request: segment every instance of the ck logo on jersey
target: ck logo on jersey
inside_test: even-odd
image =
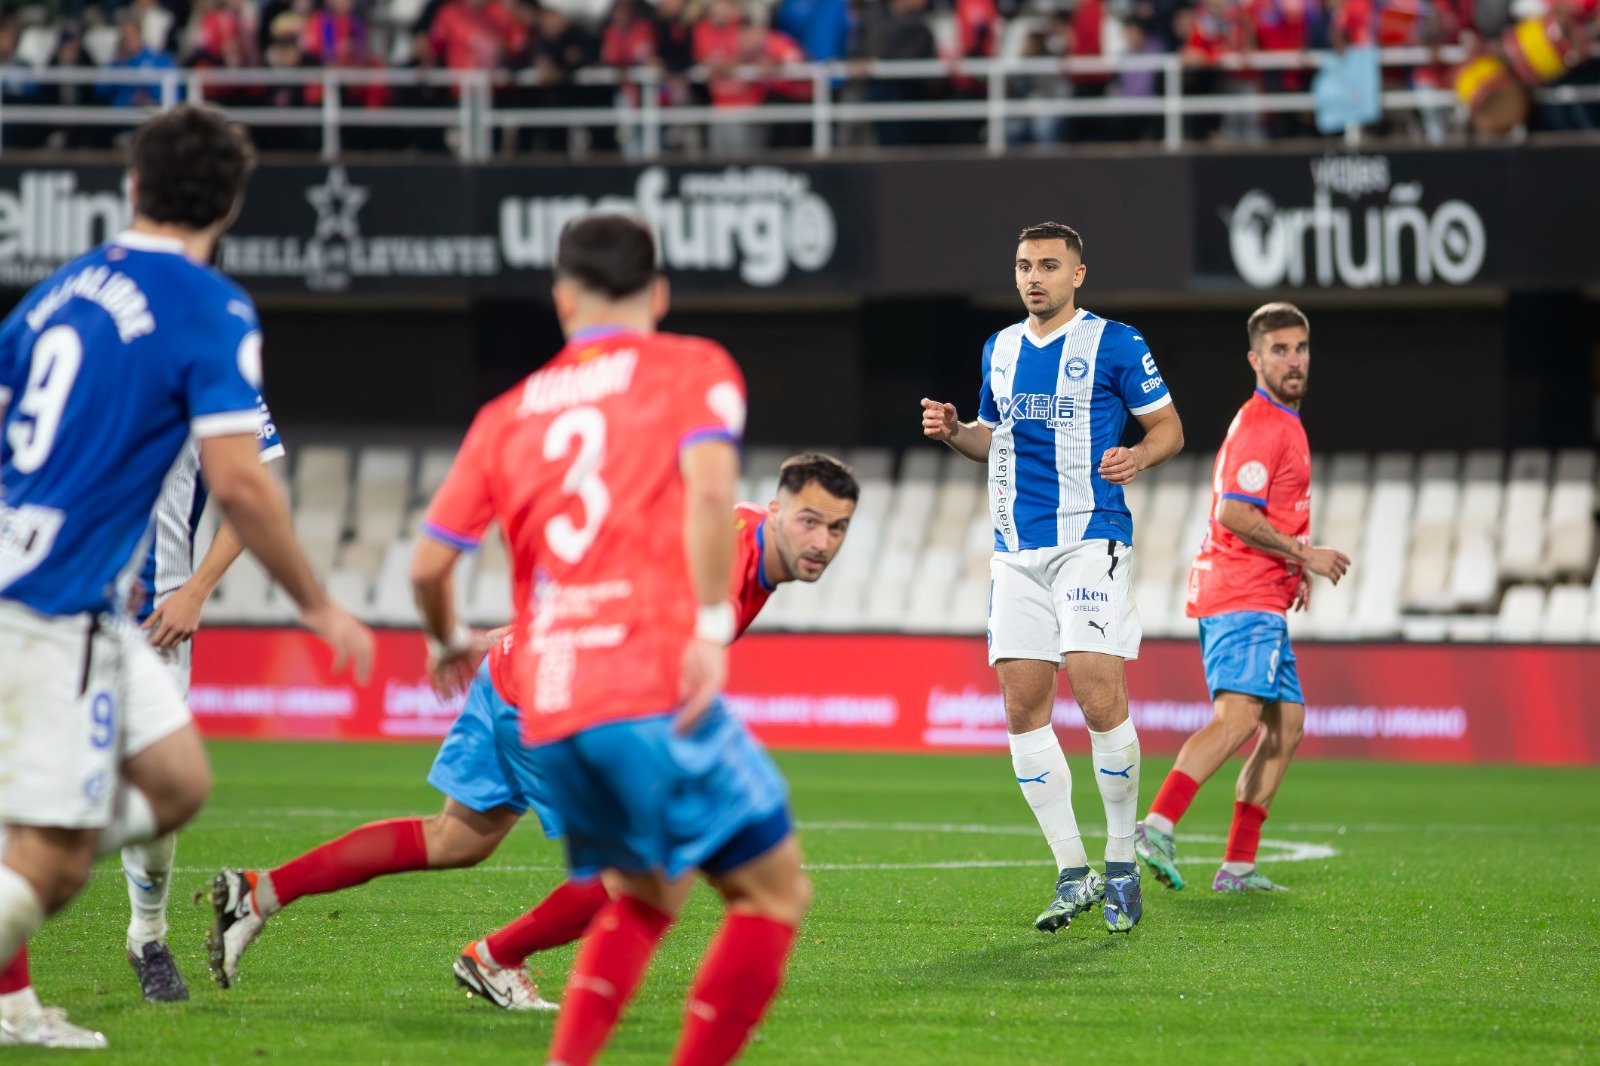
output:
[[[1043,393],[1021,393],[1013,396],[997,398],[997,407],[1002,420],[1011,419],[1017,421],[1044,421],[1053,428],[1071,426],[1075,411],[1075,397]]]

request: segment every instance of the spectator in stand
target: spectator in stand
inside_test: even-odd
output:
[[[302,43],[306,19],[295,11],[283,10],[271,20],[264,57],[267,67],[274,70],[315,70],[319,64],[303,52]],[[311,152],[319,147],[320,131],[310,126],[259,126],[252,129],[252,139],[258,149],[265,152]],[[323,100],[322,84],[314,82],[302,85],[266,85],[250,102],[255,106],[279,109],[320,106]]]
[[[1165,90],[1163,76],[1158,69],[1122,69],[1116,77],[1112,92],[1116,97],[1124,99],[1153,99],[1162,96]],[[1125,56],[1157,56],[1166,52],[1161,38],[1149,23],[1134,18],[1122,23]],[[1119,140],[1156,140],[1162,137],[1163,132],[1161,115],[1126,115],[1118,124]]]
[[[928,0],[887,0],[887,9],[873,0],[867,0],[857,19],[850,52],[852,58],[864,60],[929,60],[937,58],[937,45],[928,21]],[[935,79],[879,78],[867,82],[867,99],[877,104],[938,99],[943,85]],[[900,146],[919,143],[936,135],[923,128],[926,124],[894,120],[873,123],[878,143],[887,146]]]
[[[258,46],[260,54],[265,57],[267,51],[273,42],[274,32],[273,28],[280,25],[277,21],[281,15],[292,14],[298,18],[298,25],[303,29],[304,25],[310,18],[314,8],[314,0],[267,0],[260,8],[260,15],[258,19]]]
[[[527,46],[527,31],[502,0],[449,0],[439,8],[431,26],[430,39],[434,51],[441,59],[444,66],[453,70],[494,70]]]
[[[231,67],[259,67],[261,62],[259,47],[259,32],[254,5],[248,0],[208,0],[198,11],[195,39],[196,50],[209,64]]]
[[[998,56],[1002,30],[1001,17],[996,0],[955,0],[954,7],[957,40],[956,51],[949,59],[991,59]],[[969,143],[981,142],[984,134],[984,123],[976,121],[929,124],[918,138],[924,142]],[[970,76],[960,71],[959,64],[955,64],[947,85],[933,88],[932,94],[935,98],[950,97],[967,100],[981,100],[987,96],[988,88],[987,78]]]
[[[1070,84],[1066,78],[1058,74],[1022,74],[1009,77],[1007,84],[1007,98],[1019,100],[1059,100],[1071,96]],[[1060,116],[1033,115],[1008,118],[1006,125],[1008,144],[1048,144],[1060,141],[1064,122]],[[1040,59],[1058,55],[1059,39],[1053,28],[1053,18],[1051,27],[1030,30],[1022,41],[1017,58],[1025,60]]]
[[[304,25],[301,48],[304,53],[324,66],[347,67],[371,66],[374,60],[367,23],[355,10],[354,0],[325,0],[325,6],[313,12]]]
[[[145,41],[139,21],[129,16],[119,24],[119,44],[115,59],[110,65],[112,69],[161,71],[178,69],[171,55],[155,50]],[[158,105],[161,99],[161,88],[158,82],[110,83],[100,86],[101,97],[112,107],[146,107]]]
[[[1229,69],[1228,64],[1248,54],[1253,44],[1248,16],[1241,0],[1206,0],[1194,11],[1189,36],[1183,48],[1184,63],[1190,68],[1186,77],[1188,91],[1198,95],[1254,91],[1256,83],[1237,67]],[[1220,130],[1231,140],[1254,140],[1251,131],[1255,124],[1252,116],[1230,114],[1226,116],[1206,115],[1189,116],[1186,123],[1191,138],[1204,138]]]
[[[452,108],[458,103],[449,86],[428,83],[427,76],[438,70],[441,64],[426,31],[412,33],[410,57],[403,67],[418,74],[415,82],[395,88],[395,106],[409,108]],[[404,147],[411,150],[433,153],[442,153],[448,150],[445,128],[408,127],[402,131]]]
[[[32,68],[17,52],[21,34],[15,18],[5,17],[0,23],[0,98],[7,104],[26,104],[39,102],[40,88],[31,78]],[[7,147],[33,148],[42,144],[48,132],[46,128],[34,125],[9,122],[4,127],[3,145]]]
[[[1104,23],[1107,16],[1103,0],[1076,0],[1066,13],[1056,15],[1057,35],[1064,43],[1063,53],[1073,58],[1099,59],[1105,56]],[[1108,140],[1114,133],[1115,121],[1102,117],[1074,118],[1066,127],[1067,139],[1075,141]],[[1072,95],[1079,99],[1101,99],[1107,95],[1113,76],[1110,72],[1077,74],[1072,77]]]
[[[103,149],[110,147],[115,130],[104,126],[64,125],[48,133],[45,144],[52,149],[86,148]],[[97,66],[83,46],[82,36],[69,30],[62,35],[48,65],[51,70],[92,70]],[[39,86],[38,103],[59,106],[94,105],[95,88],[92,84],[49,83]],[[7,144],[12,144],[8,129]]]
[[[850,20],[848,0],[781,0],[775,11],[773,22],[776,29],[796,41],[808,58],[821,62],[845,59],[849,48]]]
[[[708,68],[710,75],[708,88],[712,105],[718,108],[741,109],[760,104],[766,95],[759,83],[739,77],[735,70],[744,59],[742,34],[745,18],[735,0],[710,0],[704,17],[693,27],[694,60]],[[714,152],[738,154],[756,151],[766,142],[762,127],[742,123],[718,122],[710,125],[708,131],[709,146]]]
[[[637,68],[658,66],[657,45],[657,27],[644,0],[615,0],[603,26],[600,45],[600,64],[629,73]],[[640,153],[637,124],[619,122],[614,134],[625,155],[635,157]],[[641,88],[636,82],[625,80],[617,89],[613,100],[620,107],[638,107],[641,101]]]
[[[1247,11],[1256,48],[1263,53],[1292,53],[1305,57],[1309,44],[1309,0],[1248,0]],[[1301,70],[1267,69],[1260,72],[1259,82],[1265,92],[1304,92],[1308,87],[1308,77]],[[1283,137],[1309,135],[1314,129],[1307,115],[1272,111],[1266,116],[1267,128],[1273,137]]]

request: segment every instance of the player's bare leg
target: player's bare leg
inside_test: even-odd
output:
[[[1105,854],[1106,869],[1103,914],[1108,930],[1128,933],[1142,916],[1142,901],[1134,845],[1141,762],[1138,738],[1129,714],[1124,660],[1117,656],[1098,652],[1070,652],[1065,656],[1068,680],[1089,730],[1095,779],[1104,806],[1108,836]]]
[[[1171,771],[1153,801],[1149,812],[1136,829],[1135,850],[1159,882],[1173,889],[1183,889],[1185,882],[1176,864],[1174,833],[1176,824],[1186,811],[1200,785],[1210,778],[1257,730],[1262,721],[1263,701],[1257,697],[1229,691],[1218,692],[1214,702],[1212,719],[1186,740]]]
[[[1257,871],[1255,863],[1262,824],[1302,737],[1304,725],[1304,705],[1297,703],[1275,702],[1266,706],[1262,715],[1257,745],[1242,769],[1236,788],[1236,802],[1224,862],[1214,881],[1213,888],[1219,891],[1279,891],[1283,888]]]
[[[269,871],[225,869],[212,879],[211,898],[215,918],[206,940],[212,975],[220,986],[227,989],[235,978],[240,957],[259,934],[267,918],[302,896],[323,894],[363,884],[379,876],[426,869],[455,869],[473,866],[490,856],[521,818],[518,812],[503,806],[481,813],[449,798],[440,814],[431,817],[386,820],[361,826]]]
[[[1031,659],[1003,659],[995,663],[1005,709],[1015,779],[1034,813],[1055,860],[1057,875],[1052,901],[1035,920],[1035,928],[1051,933],[1068,926],[1073,918],[1103,898],[1104,880],[1090,869],[1071,801],[1071,772],[1051,722],[1057,689],[1058,671],[1055,663]]]

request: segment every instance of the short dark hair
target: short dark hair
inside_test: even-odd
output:
[[[1305,328],[1309,334],[1309,321],[1306,315],[1294,304],[1282,301],[1275,301],[1263,305],[1255,310],[1250,316],[1247,323],[1247,332],[1252,351],[1256,348],[1265,335],[1276,330],[1295,327]]]
[[[184,104],[148,118],[135,132],[129,149],[129,167],[137,179],[137,213],[155,222],[170,223],[202,230],[228,217],[242,195],[255,161],[253,149],[243,129],[226,121],[218,111],[204,106]]]
[[[1018,243],[1041,240],[1063,240],[1067,247],[1081,262],[1083,257],[1084,243],[1081,235],[1074,228],[1058,222],[1046,221],[1025,227],[1018,236]]]
[[[564,227],[559,238],[555,267],[556,275],[615,300],[635,295],[647,287],[655,277],[656,248],[654,236],[648,226],[637,218],[619,214],[597,214],[574,220]]]
[[[778,484],[779,491],[797,493],[809,484],[815,483],[832,496],[853,501],[859,499],[859,485],[851,468],[837,459],[822,453],[809,452],[791,456],[780,465]]]

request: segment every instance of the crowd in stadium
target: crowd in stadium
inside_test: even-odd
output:
[[[1237,56],[1363,46],[1437,46],[1491,42],[1520,20],[1593,21],[1596,0],[778,0],[514,0],[131,0],[128,5],[60,0],[51,8],[13,8],[0,23],[0,58],[7,104],[68,103],[137,106],[155,102],[157,90],[146,84],[55,85],[28,79],[39,67],[116,69],[393,68],[497,71],[496,104],[515,107],[610,106],[619,90],[573,80],[580,68],[653,66],[665,73],[661,103],[730,106],[811,99],[813,82],[780,76],[779,65],[810,60],[946,60],[947,76],[912,80],[868,77],[865,65],[834,88],[841,101],[975,100],[987,92],[984,80],[961,73],[960,60],[1003,56],[1052,57],[1181,54],[1187,93],[1306,91],[1310,81],[1305,70],[1240,70]],[[1155,98],[1165,90],[1161,71],[1127,68],[1114,74],[1018,74],[1006,86],[1011,98]],[[1156,139],[1162,131],[1158,115],[1121,117],[1013,119],[1006,134],[1011,142]],[[1225,134],[1239,140],[1310,133],[1309,115],[1276,114],[1232,120],[1190,117],[1188,135]],[[456,90],[446,86],[372,84],[343,89],[346,107],[453,106]],[[284,107],[320,104],[321,85],[212,87],[207,97],[230,106]],[[976,123],[881,122],[859,135],[886,144],[970,141],[980,135]],[[787,144],[785,130],[731,125],[710,130],[711,147],[734,150]],[[1452,66],[1443,62],[1384,72],[1389,86],[1449,86]],[[443,140],[436,131],[370,131],[377,147],[432,147]],[[117,132],[109,127],[53,132],[52,146],[104,146]],[[315,147],[315,131],[263,131],[267,148]],[[44,143],[50,130],[7,132],[7,145]],[[1546,123],[1584,126],[1593,113],[1581,111]],[[704,84],[682,76],[697,65],[711,72]],[[768,67],[772,75],[750,78],[749,67]],[[1593,82],[1591,62],[1576,77]]]

